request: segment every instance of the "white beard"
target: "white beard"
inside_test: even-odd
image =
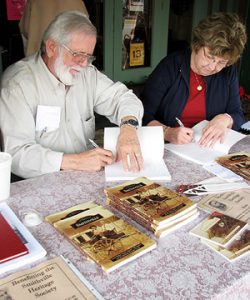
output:
[[[63,56],[61,52],[60,54],[56,60],[54,65],[54,69],[57,76],[62,83],[66,85],[72,85],[76,83],[80,77],[80,73],[78,73],[75,75],[71,74],[70,71],[71,70],[73,69],[81,72],[82,68],[78,66],[70,67],[66,66],[63,62]]]

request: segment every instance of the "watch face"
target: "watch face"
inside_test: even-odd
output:
[[[129,124],[136,127],[139,125],[137,120],[134,119],[130,119],[127,121],[128,123]]]
[[[129,120],[122,121],[121,125],[119,126],[126,125],[127,125],[137,128],[139,127],[139,122],[135,119],[127,119]]]

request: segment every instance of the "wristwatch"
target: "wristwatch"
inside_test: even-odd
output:
[[[120,127],[122,127],[124,125],[128,125],[137,129],[139,127],[139,123],[137,119],[127,119],[129,120],[125,120],[121,122]]]

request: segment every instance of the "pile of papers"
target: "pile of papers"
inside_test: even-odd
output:
[[[68,239],[81,251],[103,268],[103,271],[110,272],[130,261],[155,248],[156,246],[156,242],[125,221],[116,216],[109,210],[93,202],[88,202],[67,209],[46,217],[46,220],[51,223],[54,227]]]
[[[250,226],[245,222],[226,215],[222,213],[218,212],[213,212],[194,228],[189,233],[200,238],[203,243],[221,255],[229,261],[233,261],[238,258],[250,252]]]
[[[141,177],[136,179],[114,187],[106,188],[105,191],[107,198],[107,203],[112,206],[154,233],[158,237],[162,237],[176,229],[191,221],[199,215],[195,203],[186,197],[175,192],[144,177]]]

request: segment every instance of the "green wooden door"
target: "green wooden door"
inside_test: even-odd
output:
[[[151,16],[151,42],[149,60],[146,66],[124,69],[123,62],[123,27],[124,23],[123,6],[123,1],[107,0],[103,3],[105,4],[104,13],[104,22],[105,26],[104,35],[104,67],[103,72],[115,81],[121,81],[130,84],[138,84],[143,83],[159,62],[167,53],[168,29],[169,6],[170,0],[150,0],[152,12],[150,10]]]

